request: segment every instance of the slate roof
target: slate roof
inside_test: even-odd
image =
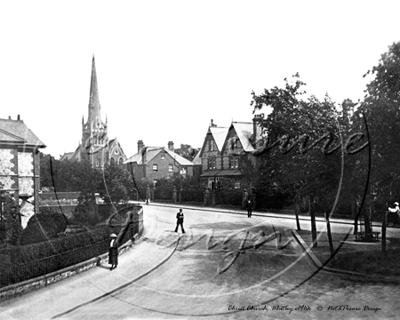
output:
[[[22,120],[0,119],[0,131],[1,129],[0,137],[0,141],[22,143],[27,146],[34,147],[42,148],[46,147],[42,141],[30,130]]]
[[[250,141],[250,139],[253,133],[253,123],[241,122],[232,122],[232,126],[233,126],[239,139],[244,150],[244,151],[249,152],[254,151],[254,149]]]
[[[221,151],[225,141],[229,128],[223,127],[210,127],[209,129],[211,133],[213,136],[214,140],[216,143],[218,150]]]
[[[165,147],[144,147],[144,152],[146,152],[146,163],[143,163],[143,159],[142,152],[139,152],[134,155],[126,160],[124,164],[128,163],[135,162],[138,164],[146,164],[162,151],[169,154],[173,159],[181,165],[186,166],[193,166],[193,162],[192,162],[173,152],[167,148]]]
[[[195,165],[201,165],[202,163],[200,156],[200,155],[202,151],[202,149],[200,149],[197,153],[195,157],[192,162]]]
[[[240,170],[236,169],[225,169],[221,170],[213,170],[207,171],[199,176],[203,178],[206,177],[213,177],[232,176],[242,176],[243,174]]]
[[[73,158],[74,152],[70,152],[68,153],[64,153],[64,154],[60,159],[61,161],[66,160],[71,160]]]

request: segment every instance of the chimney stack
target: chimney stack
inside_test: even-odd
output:
[[[215,125],[213,119],[211,119],[211,122],[210,127],[217,127],[216,123]]]
[[[138,154],[144,146],[144,144],[142,140],[139,140],[137,143],[138,149]]]
[[[264,114],[255,114],[253,120],[253,143],[254,143],[258,142],[261,138],[262,129],[261,124],[263,120],[264,116]]]
[[[20,121],[20,115],[18,113],[17,120]]]
[[[169,141],[168,144],[168,149],[173,152],[174,152],[174,145],[173,141]]]

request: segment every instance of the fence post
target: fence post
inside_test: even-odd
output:
[[[209,194],[210,192],[208,188],[206,188],[204,194],[204,205],[207,206],[208,206],[209,202]]]
[[[183,190],[183,186],[181,186],[179,191],[178,198],[179,203],[182,203],[182,196]]]
[[[381,230],[382,236],[382,252],[386,253],[386,233],[387,215],[387,210],[385,210],[383,214],[382,225],[382,232]],[[388,206],[389,205],[386,205],[386,209]]]
[[[175,186],[173,186],[172,193],[173,203],[176,203],[177,201],[177,190]]]

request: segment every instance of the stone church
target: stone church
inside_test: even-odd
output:
[[[82,116],[82,137],[79,145],[75,152],[65,153],[61,158],[61,160],[75,160],[80,161],[85,160],[89,160],[93,167],[102,167],[107,163],[116,163],[122,165],[126,158],[125,154],[117,138],[110,140],[108,138],[108,120],[103,121],[101,117],[101,107],[100,103],[95,64],[95,59],[93,55],[91,77],[90,94],[88,110],[88,116],[86,124]]]

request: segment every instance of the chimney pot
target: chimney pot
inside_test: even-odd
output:
[[[137,142],[138,147],[138,151],[139,153],[144,146],[144,144],[142,140],[138,140],[138,144]]]
[[[11,120],[11,116],[9,116],[8,119]]]
[[[20,118],[20,115],[18,114],[17,119],[19,122]]]

